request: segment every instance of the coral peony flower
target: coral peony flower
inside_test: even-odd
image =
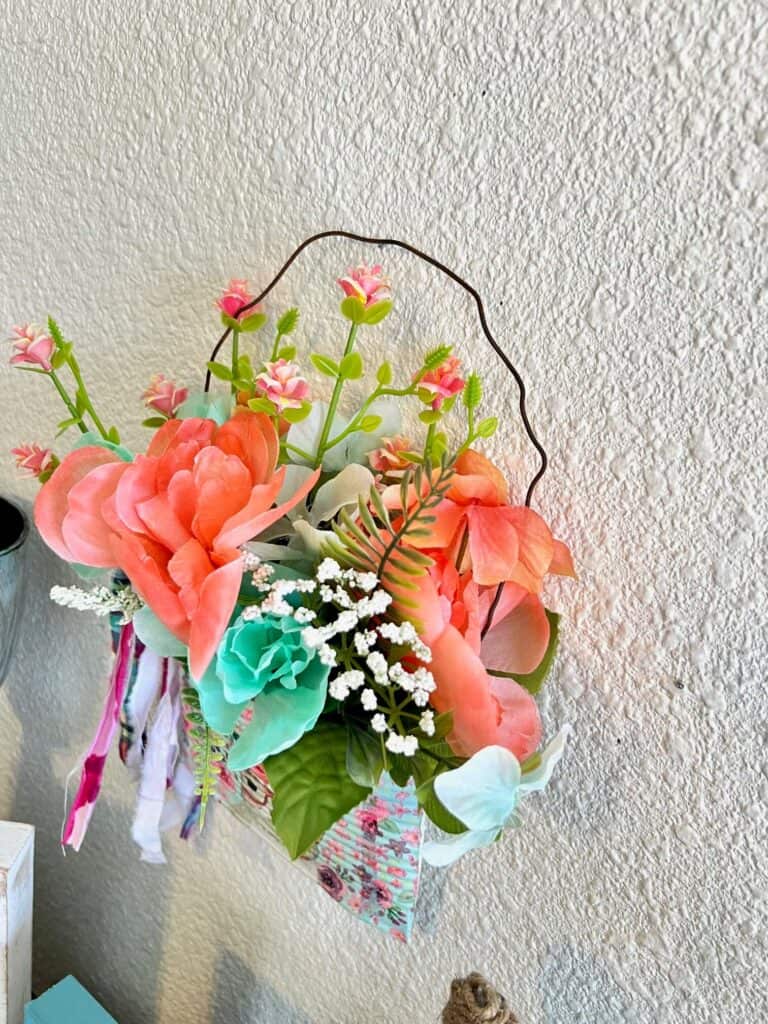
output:
[[[391,289],[389,281],[383,274],[383,269],[380,264],[369,268],[364,264],[356,268],[349,268],[345,277],[338,278],[337,282],[344,292],[345,296],[358,298],[366,307],[391,299]]]
[[[389,476],[399,476],[413,464],[403,457],[403,453],[413,450],[412,442],[403,436],[397,435],[391,438],[382,438],[383,444],[382,446],[368,453],[369,464],[374,471]]]
[[[251,302],[254,297],[248,290],[248,284],[246,280],[232,279],[216,304],[217,308],[225,315],[234,318],[241,319],[246,316],[254,315],[262,311],[262,306],[255,306],[241,313],[238,312],[246,305]]]
[[[9,361],[13,365],[26,366],[40,368],[46,372],[52,371],[51,358],[55,349],[55,343],[52,337],[28,324],[12,326],[15,337],[11,339],[16,352]]]
[[[418,380],[418,386],[419,392],[426,392],[427,396],[432,396],[430,402],[432,409],[438,410],[446,399],[459,394],[465,386],[465,381],[460,375],[460,361],[458,357],[450,356],[438,367],[430,371]]]
[[[64,559],[96,567],[121,568],[139,594],[169,631],[189,647],[189,665],[194,678],[202,677],[228,625],[242,584],[243,556],[240,547],[275,522],[307,494],[319,475],[312,473],[287,501],[272,507],[284,482],[285,468],[276,470],[279,442],[269,416],[239,409],[222,427],[209,419],[171,419],[156,432],[145,455],[128,464],[107,448],[92,446],[77,449],[68,455],[40,491],[35,507],[35,520],[45,543]]]
[[[24,476],[42,479],[47,479],[59,463],[51,448],[43,448],[35,443],[22,445],[11,450],[11,454],[15,457],[17,467]]]
[[[151,408],[169,418],[173,417],[177,410],[188,397],[189,391],[185,388],[179,388],[171,381],[167,379],[161,374],[156,374],[152,377],[149,385],[142,395],[147,407]]]
[[[287,408],[299,408],[309,395],[309,384],[300,374],[297,365],[282,359],[264,364],[267,368],[255,378],[255,384],[280,411]]]

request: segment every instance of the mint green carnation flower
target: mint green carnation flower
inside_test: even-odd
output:
[[[315,726],[325,704],[329,667],[321,663],[315,651],[305,646],[301,634],[304,627],[292,617],[268,614],[251,621],[240,616],[225,632],[215,657],[197,684],[203,715],[211,728],[224,735],[232,733],[242,713],[250,706],[253,718],[243,728],[229,753],[228,766],[233,771],[245,770],[290,747]]]

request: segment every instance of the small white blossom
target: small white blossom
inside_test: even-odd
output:
[[[364,688],[360,696],[361,702],[365,710],[370,711],[375,711],[377,707],[377,698],[375,692],[370,688]]]
[[[429,694],[424,689],[416,688],[413,692],[413,699],[415,704],[419,707],[425,707],[429,702]]]
[[[414,756],[417,752],[418,748],[418,739],[414,736],[411,735],[403,737],[402,748],[402,752],[405,756],[410,757]]]
[[[376,588],[379,584],[379,580],[375,573],[371,572],[367,572],[365,573],[358,573],[356,582],[358,587],[366,593],[368,593]]]
[[[310,649],[318,649],[324,641],[324,636],[320,629],[313,626],[309,626],[302,631],[301,636],[304,646]]]
[[[431,710],[427,710],[422,713],[419,722],[419,728],[428,736],[435,736],[434,712]]]
[[[353,610],[345,610],[340,613],[334,623],[333,623],[336,633],[345,633],[350,632],[358,625],[358,614]]]
[[[337,700],[342,701],[346,699],[349,695],[349,689],[344,680],[343,674],[332,679],[329,684],[329,692],[331,697]]]
[[[297,622],[301,624],[306,624],[312,622],[316,618],[316,614],[312,609],[301,606],[294,611],[293,615]]]
[[[393,753],[404,753],[404,738],[398,734],[391,731],[385,742],[386,748]]]
[[[371,726],[374,731],[381,734],[387,730],[387,721],[384,715],[380,713],[376,713],[371,720]]]
[[[335,666],[337,662],[336,655],[332,647],[326,643],[323,643],[318,652],[319,659],[323,665],[331,667]]]
[[[94,587],[90,592],[76,586],[69,587],[53,586],[50,592],[51,599],[59,605],[81,611],[92,611],[98,616],[105,616],[113,612],[122,612],[121,625],[129,622],[142,605],[140,598],[130,587],[120,587],[113,591],[109,587],[101,586]]]
[[[376,633],[371,630],[366,631],[359,631],[354,634],[353,643],[357,654],[362,656],[368,654],[376,641]]]
[[[329,557],[323,560],[317,568],[316,577],[318,581],[323,582],[339,579],[342,575],[342,571],[338,562]]]
[[[388,668],[386,660],[383,654],[378,651],[373,651],[367,656],[366,663],[373,674],[376,681],[383,684],[387,682],[387,674]]]

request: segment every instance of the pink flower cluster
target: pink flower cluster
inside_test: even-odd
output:
[[[465,381],[460,374],[460,360],[454,356],[450,356],[436,369],[428,372],[419,382],[419,389],[429,393],[433,396],[431,403],[432,409],[438,410],[446,399],[458,394],[462,391],[465,385]]]
[[[51,449],[42,447],[35,443],[21,445],[11,450],[11,454],[15,457],[17,467],[24,476],[38,478],[51,471],[55,468],[57,461]]]
[[[366,308],[380,302],[390,300],[392,292],[388,278],[384,277],[382,265],[378,265],[368,268],[365,264],[358,267],[348,269],[346,276],[336,280],[347,297],[353,297],[358,299],[364,304]]]
[[[260,305],[241,312],[242,307],[250,303],[254,297],[248,289],[248,281],[240,279],[232,279],[216,304],[217,308],[226,316],[240,320],[247,316],[254,315],[263,311]]]
[[[280,411],[290,408],[299,408],[309,395],[309,386],[307,380],[300,375],[299,369],[294,363],[288,362],[284,359],[279,359],[273,362],[266,362],[265,371],[255,377],[255,384]]]
[[[49,373],[52,369],[51,358],[55,349],[55,343],[52,337],[40,329],[29,324],[13,325],[12,330],[14,335],[11,339],[16,352],[10,359],[10,364],[38,368]]]
[[[173,417],[178,409],[186,400],[189,393],[188,389],[177,387],[175,383],[165,378],[163,374],[156,374],[152,377],[149,385],[142,395],[146,406],[169,418]]]

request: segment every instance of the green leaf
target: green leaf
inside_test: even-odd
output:
[[[142,421],[142,426],[150,428],[158,428],[162,426],[166,423],[166,418],[161,416],[153,416]]]
[[[383,754],[381,741],[375,737],[368,731],[348,723],[347,730],[346,770],[351,779],[360,786],[373,787],[377,785],[384,766]]]
[[[388,315],[392,308],[393,304],[391,300],[385,300],[374,304],[364,309],[364,314],[362,322],[369,325],[373,325],[379,323]]]
[[[111,426],[107,432],[107,440],[116,445],[120,445],[120,436],[118,431],[115,426]]]
[[[71,417],[60,422],[57,426],[57,432],[56,437],[58,437],[71,427],[81,421],[80,417]]]
[[[247,354],[239,356],[237,363],[237,370],[238,378],[247,380],[251,380],[253,377],[253,370],[250,358]]]
[[[215,362],[209,362],[206,364],[208,369],[215,378],[225,381],[232,381],[233,377],[231,369],[227,366],[223,364]]]
[[[303,401],[301,406],[297,408],[286,408],[282,414],[283,418],[289,423],[293,424],[298,423],[305,419],[309,414],[311,410],[311,403],[307,401]]]
[[[75,394],[75,406],[77,413],[81,415],[85,412],[87,405],[87,398],[84,392],[81,388],[78,388]]]
[[[321,721],[312,731],[307,733],[295,745],[265,761],[264,767],[274,794],[272,821],[276,831],[293,859],[299,857],[340,818],[369,795],[371,788],[360,786],[351,779],[346,770],[347,732],[343,726]]]
[[[425,357],[423,365],[423,369],[427,372],[438,368],[451,354],[453,346],[447,345],[441,345],[429,351]]]
[[[408,758],[399,754],[390,754],[388,770],[391,777],[395,784],[401,788],[407,786],[412,775],[414,758]]]
[[[486,438],[490,438],[496,431],[498,427],[498,418],[494,416],[490,416],[480,421],[476,428],[476,436]]]
[[[431,410],[425,410],[419,413],[419,419],[424,423],[430,425],[438,422],[441,418],[441,414],[439,410]]]
[[[353,351],[344,356],[340,364],[340,374],[344,379],[355,380],[360,378],[363,373],[363,367],[362,358],[359,352]]]
[[[51,364],[54,370],[60,369],[66,362],[66,353],[61,349],[56,349],[51,359]]]
[[[263,412],[272,415],[275,413],[275,406],[270,400],[264,397],[257,397],[248,401],[248,408],[256,412]]]
[[[366,415],[360,421],[358,429],[363,432],[370,433],[376,430],[382,424],[382,417],[377,415]]]
[[[294,307],[286,311],[279,319],[277,323],[277,333],[282,336],[292,333],[295,329],[298,323],[300,315],[299,310]]]
[[[533,672],[523,675],[513,675],[512,677],[529,692],[534,695],[539,692],[552,665],[557,650],[559,639],[559,628],[560,614],[545,609],[550,626],[550,637],[548,646],[543,658],[539,665]]]
[[[482,399],[482,385],[481,380],[476,373],[471,373],[467,379],[463,393],[463,403],[467,409],[474,409],[479,405]]]
[[[393,378],[393,373],[391,365],[389,362],[384,362],[379,368],[376,375],[377,382],[382,386],[386,386],[390,384]]]
[[[296,347],[292,345],[288,345],[283,347],[278,351],[277,355],[279,359],[284,359],[287,361],[293,360],[296,354]]]
[[[234,318],[222,312],[221,317],[221,321],[223,325],[234,331],[240,331],[241,327],[240,322]]]
[[[58,348],[65,348],[65,343],[61,331],[57,323],[53,317],[48,316],[47,320],[48,330],[55,343]]]
[[[248,316],[239,322],[238,329],[244,333],[252,333],[259,330],[267,321],[267,316],[262,313],[257,313]]]
[[[311,353],[310,359],[317,370],[327,376],[335,378],[339,377],[340,369],[339,364],[328,357],[318,353]]]
[[[343,316],[354,324],[362,324],[365,320],[365,306],[363,301],[353,296],[348,296],[340,303],[340,310]]]

